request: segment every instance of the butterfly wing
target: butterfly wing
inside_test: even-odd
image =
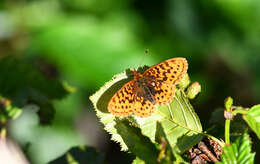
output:
[[[134,100],[135,96],[134,91],[134,87],[133,80],[124,85],[121,89],[117,91],[111,99],[108,104],[108,111],[113,114],[119,117],[120,116],[121,116],[125,117],[129,115],[133,112],[134,104]]]
[[[108,105],[108,111],[117,116],[127,116],[134,112],[134,114],[141,117],[145,117],[149,116],[154,112],[155,108],[155,104],[163,105],[170,102],[174,96],[176,88],[175,84],[179,83],[183,77],[186,73],[188,68],[188,64],[185,58],[172,58],[156,65],[148,69],[143,73],[143,76],[146,80],[146,86],[140,87],[136,82],[138,81],[133,80],[127,83],[118,91],[115,94],[111,99]]]
[[[175,85],[173,85],[166,83],[162,83],[162,84],[158,82],[156,82],[155,85],[156,87],[153,88],[153,96],[156,103],[156,104],[160,105],[164,105],[170,103],[173,98],[174,97],[176,88]]]
[[[149,89],[147,88],[141,88],[137,86],[139,85],[135,85],[135,94],[136,92],[134,99],[135,101],[133,111],[135,115],[142,117],[147,117],[151,115],[154,112],[155,108],[153,101],[153,97],[149,91]],[[142,87],[146,87],[148,86],[144,86]],[[152,101],[151,99],[152,97]]]
[[[164,83],[172,84],[173,85],[179,83],[183,77],[187,72],[188,66],[187,60],[184,58],[172,58],[153,66],[145,71],[143,75],[148,79],[153,79],[159,82]]]
[[[151,115],[154,111],[155,109],[154,104],[150,103],[152,102],[148,100],[143,98],[142,96],[141,99],[139,99],[137,98],[135,102],[134,109],[133,111],[135,115],[142,117],[147,117]]]
[[[162,105],[166,104],[170,102],[174,96],[176,88],[175,85],[181,81],[183,77],[187,72],[188,66],[188,64],[185,58],[173,58],[167,60],[152,67],[146,70],[143,74],[147,81],[149,88],[151,88],[151,91],[157,104]]]

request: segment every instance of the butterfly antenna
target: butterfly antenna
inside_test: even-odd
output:
[[[142,58],[139,63],[137,67],[139,67],[143,62],[145,56],[149,54],[149,49],[146,49]]]

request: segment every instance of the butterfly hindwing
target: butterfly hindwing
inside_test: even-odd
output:
[[[135,115],[142,117],[146,117],[151,115],[154,111],[155,110],[155,106],[154,106],[156,102],[155,102],[152,94],[150,88],[146,85],[140,85],[136,82],[135,81],[134,90],[135,95],[134,100],[135,100],[134,107],[133,111]]]
[[[153,97],[156,103],[156,104],[160,105],[164,105],[170,103],[173,98],[174,97],[176,88],[175,85],[173,85],[166,83],[153,82],[151,83],[155,86],[152,88],[151,89],[151,93],[153,93]]]
[[[154,104],[149,100],[148,99],[146,96],[140,96],[136,95],[135,99],[134,110],[133,109],[134,114],[141,117],[145,117],[149,116],[154,112],[155,108]]]
[[[115,93],[115,94],[111,99],[108,105],[108,108],[109,112],[117,116],[127,116],[132,113],[134,106],[134,99],[135,95],[133,91],[134,91],[133,87],[134,87],[133,81],[129,81],[131,82],[126,83],[120,90]]]

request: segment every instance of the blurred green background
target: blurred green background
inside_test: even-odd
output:
[[[169,58],[182,56],[188,59],[189,65],[188,72],[192,81],[198,81],[202,87],[201,95],[193,102],[194,107],[198,114],[205,129],[211,127],[209,119],[215,109],[223,106],[224,99],[228,96],[233,97],[236,105],[249,107],[260,102],[260,6],[260,2],[256,0],[231,0],[227,1],[223,0],[210,1],[202,0],[165,0],[159,1],[149,0],[109,0],[0,0],[0,60],[9,57],[17,59],[20,64],[31,65],[30,70],[39,72],[49,79],[59,80],[71,93],[62,98],[57,95],[50,99],[55,111],[54,118],[51,125],[39,126],[36,112],[38,107],[29,102],[22,103],[25,105],[22,115],[17,119],[10,122],[9,127],[9,133],[14,140],[18,142],[25,151],[29,159],[34,163],[46,163],[62,155],[71,147],[77,145],[85,145],[93,146],[100,152],[104,152],[107,163],[130,163],[134,158],[131,154],[120,152],[120,146],[109,140],[109,136],[103,129],[96,116],[91,103],[88,97],[96,91],[116,74],[122,72],[127,68],[138,67],[147,47],[151,52],[143,60],[142,65],[153,65]],[[20,71],[21,78],[16,79],[13,83],[30,82],[44,89],[49,88],[50,92],[56,93],[55,87],[51,84],[38,83],[38,79],[30,78],[26,81],[22,78],[27,77],[27,72]],[[19,71],[19,67],[14,66],[7,69],[11,71]],[[254,151],[260,146],[258,141],[254,140]],[[218,132],[219,137],[223,137],[223,132]],[[255,135],[250,136],[255,139]]]

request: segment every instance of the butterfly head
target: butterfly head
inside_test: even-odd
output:
[[[143,77],[144,76],[135,69],[132,71],[134,78],[134,80],[137,80]]]

